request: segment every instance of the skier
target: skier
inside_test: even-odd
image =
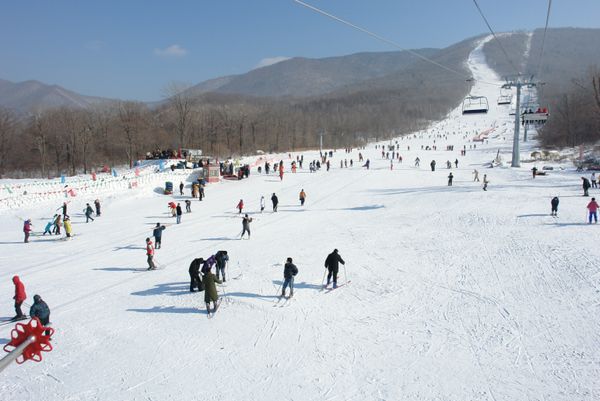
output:
[[[52,234],[51,230],[54,224],[54,220],[55,220],[57,215],[55,214],[53,218],[46,224],[45,229],[42,235],[44,235],[47,233],[51,235]]]
[[[597,218],[597,211],[599,207],[598,203],[595,200],[595,198],[591,198],[593,199],[588,203],[587,208],[589,211],[589,224],[593,223],[592,222],[592,218],[594,219],[594,223],[597,223],[598,219]]]
[[[306,197],[306,194],[303,189],[302,189],[299,195],[299,199],[302,207],[304,205]]]
[[[32,226],[31,219],[28,219],[24,221],[23,229],[24,235],[24,243],[28,243],[29,241],[30,232],[32,231]]]
[[[453,176],[452,172],[451,172],[448,177],[448,186],[452,186],[453,180]]]
[[[247,215],[246,213],[242,221],[243,227],[243,228],[240,240],[241,238],[242,240],[244,235],[247,231],[248,235],[248,239],[250,239],[251,234],[249,226],[253,219],[248,217],[248,213]]]
[[[160,249],[161,247],[162,233],[162,231],[166,229],[166,228],[163,224],[161,227],[160,223],[156,223],[156,225],[154,229],[153,230],[153,235],[155,239],[155,245],[156,249]]]
[[[191,213],[191,200],[185,200],[186,208],[186,213]]]
[[[584,195],[582,196],[589,196],[588,191],[590,187],[590,183],[588,179],[584,177],[581,177],[582,181],[582,186],[584,191]]]
[[[435,160],[432,160],[430,164],[431,168],[431,170],[432,172],[436,170],[435,169],[436,164]]]
[[[63,217],[67,215],[67,202],[64,202],[62,206],[62,213]],[[61,209],[60,207],[59,209]]]
[[[365,163],[362,167],[366,167],[367,169],[368,171],[370,167],[370,161],[368,158]]]
[[[215,255],[216,265],[216,276],[218,280],[221,275],[223,279],[223,282],[226,282],[226,278],[225,271],[226,265],[229,259],[227,251],[220,250],[222,251],[218,251]]]
[[[458,163],[459,163],[458,159],[455,159],[455,163],[454,161],[455,164],[455,168],[458,168]]]
[[[194,288],[198,288],[199,292],[204,290],[204,287],[202,281],[199,276],[200,266],[204,264],[204,258],[195,258],[191,263],[189,268],[190,282],[190,292],[194,292]]]
[[[593,172],[590,179],[591,183],[591,187],[593,188],[597,188],[597,184],[595,172]]]
[[[487,178],[487,174],[484,174],[483,179],[483,190],[486,191],[487,191],[487,187],[489,182]]]
[[[420,158],[418,157],[416,157],[415,162],[415,167],[419,167],[420,165]]]
[[[236,207],[239,211],[238,214],[241,214],[243,210],[244,204],[242,199],[240,199],[240,200]]]
[[[91,215],[93,212],[93,210],[89,203],[86,203],[86,207],[84,210],[84,211],[86,218],[86,223],[90,222],[88,221],[90,220],[94,221],[94,220],[91,216]]]
[[[182,196],[185,194],[183,193],[184,187],[184,183],[182,182],[181,181],[179,187],[180,191],[180,195]]]
[[[328,286],[331,280],[333,275],[333,289],[337,288],[337,278],[339,267],[339,263],[345,264],[344,260],[340,256],[337,249],[334,249],[332,253],[328,255],[325,261],[324,266],[328,269],[327,282],[326,287]]]
[[[447,165],[447,169],[451,169],[452,165],[452,164],[448,159],[446,165]]]
[[[531,170],[532,171],[532,175],[533,179],[535,179],[537,172],[538,168],[537,170],[537,167],[534,166]]]
[[[176,223],[179,224],[181,223],[182,209],[180,203],[178,203],[176,207]]]
[[[16,316],[11,320],[17,320],[27,318],[22,312],[21,307],[23,303],[27,298],[24,285],[20,280],[19,276],[15,275],[12,279],[15,287],[15,294],[13,298],[15,301],[14,308],[15,306]]]
[[[216,313],[218,306],[217,302],[218,300],[218,295],[215,282],[221,284],[222,282],[221,280],[217,279],[215,275],[209,271],[203,275],[202,281],[204,286],[205,294],[205,300],[207,312],[209,316],[211,315],[210,306],[210,302],[212,301],[214,307],[212,313]]]
[[[62,218],[60,214],[59,214],[55,216],[57,217],[56,218],[54,222],[54,234],[59,235],[61,234],[60,230],[62,223]]]
[[[330,169],[330,160],[327,160],[326,165],[326,171],[329,171]]]
[[[479,177],[479,173],[477,169],[474,169],[473,173],[472,173],[474,176],[473,182],[477,181],[478,182],[480,181]]]
[[[199,201],[202,201],[205,197],[205,191],[204,186],[202,183],[199,187],[198,194]]]
[[[296,266],[292,262],[292,258],[288,257],[285,264],[284,269],[284,281],[282,285],[282,292],[281,297],[285,297],[285,292],[287,287],[290,286],[290,293],[289,298],[293,297],[293,289],[294,277],[298,274],[298,270]]]
[[[50,319],[50,310],[47,304],[43,300],[40,295],[35,294],[33,298],[34,302],[30,309],[30,313],[29,314],[31,318],[37,317],[43,326],[48,326]],[[45,335],[49,336],[50,332],[49,330],[45,332]]]
[[[202,266],[201,271],[202,274],[206,274],[206,273],[211,271],[212,267],[215,265],[216,261],[215,255],[211,255],[208,259],[205,260]]]
[[[265,207],[265,201],[264,196],[261,196],[260,201],[260,212],[262,213],[264,211]]]
[[[265,172],[268,176],[270,170],[270,166],[268,162],[265,162]]]
[[[169,209],[171,213],[171,216],[174,217],[176,216],[176,207],[177,205],[173,202],[169,202],[168,205]]]
[[[278,198],[274,192],[271,198],[273,210],[273,212],[277,212]]]
[[[555,196],[551,201],[551,215],[553,216],[557,216],[558,207],[559,203],[559,198]]]
[[[94,202],[95,207],[96,211],[96,216],[100,216],[101,214],[101,205],[99,199],[96,199]]]
[[[67,215],[64,219],[64,225],[66,236],[66,238],[71,238],[72,236],[72,227],[70,219],[71,218]]]
[[[148,266],[149,266],[147,270],[152,270],[156,269],[156,267],[153,260],[154,252],[154,248],[152,242],[150,238],[146,238],[146,250],[147,260]]]

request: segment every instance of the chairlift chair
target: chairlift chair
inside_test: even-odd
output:
[[[467,114],[488,113],[489,107],[487,97],[483,96],[476,96],[470,95],[465,98],[462,105],[462,115]]]

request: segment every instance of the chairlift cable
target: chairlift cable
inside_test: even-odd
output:
[[[379,40],[395,47],[403,51],[405,51],[425,61],[435,65],[460,77],[469,81],[475,81],[489,85],[498,86],[496,83],[493,83],[477,80],[460,72],[435,61],[412,50],[404,48],[396,42],[382,36],[332,14],[300,0],[292,0],[296,3],[320,14],[353,28]]]
[[[546,18],[544,30],[541,47],[538,65],[536,76],[537,74],[538,78],[541,71],[541,70],[544,51],[544,48],[546,36],[549,20],[551,10],[552,0],[549,0],[548,3],[547,13]]]
[[[512,60],[509,56],[501,42],[499,40],[496,34],[492,28],[476,0],[473,0],[474,3],[476,7],[484,21],[491,33],[493,37],[496,41],[500,47],[506,58],[509,63],[516,72],[519,77],[521,74],[518,69],[515,65]]]

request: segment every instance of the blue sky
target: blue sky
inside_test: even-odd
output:
[[[322,57],[366,51],[387,51],[395,49],[370,37],[306,9],[289,0],[179,0],[169,1],[147,0],[93,1],[66,0],[4,1],[0,5],[0,78],[15,82],[34,79],[47,83],[60,85],[82,94],[136,100],[159,100],[163,89],[171,81],[195,83],[219,76],[245,72],[272,58],[297,56]],[[444,47],[469,37],[488,31],[471,0],[304,0],[309,3],[371,30],[408,48]],[[495,31],[526,30],[544,26],[547,0],[478,0]],[[600,0],[554,0],[549,26],[600,27]]]

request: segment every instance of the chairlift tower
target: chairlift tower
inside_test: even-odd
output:
[[[514,135],[513,140],[512,158],[511,167],[520,167],[520,149],[519,136],[521,112],[520,107],[521,87],[533,88],[536,87],[538,83],[533,81],[533,75],[526,77],[519,75],[512,77],[506,77],[506,83],[501,87],[504,89],[509,89],[516,88],[517,91],[516,96],[515,119]]]

